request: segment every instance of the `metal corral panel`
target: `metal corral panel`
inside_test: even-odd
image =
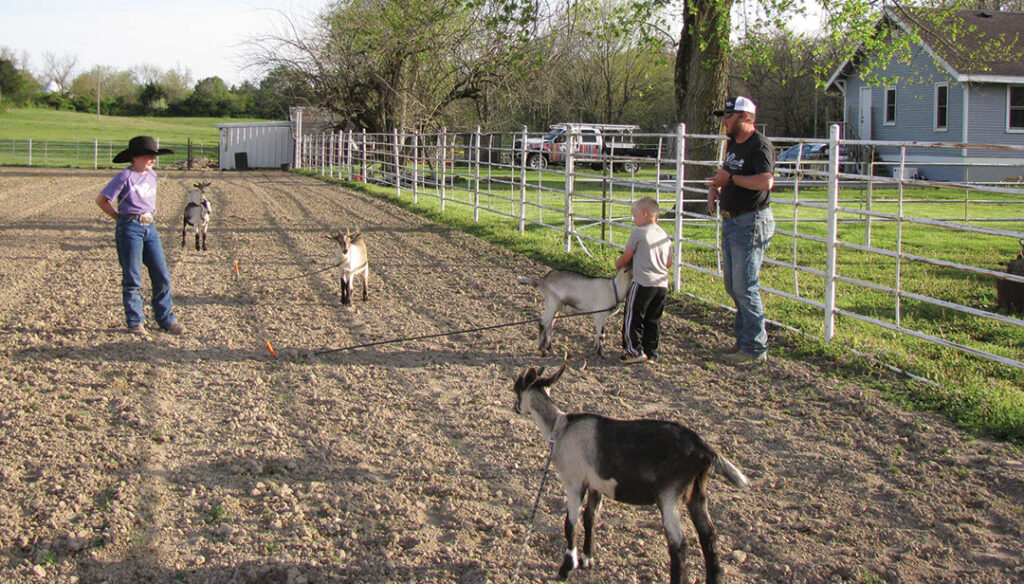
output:
[[[294,144],[291,122],[277,122],[224,124],[218,124],[220,135],[220,147],[219,166],[220,170],[235,170],[237,160],[245,160],[247,168],[271,168],[280,169],[284,164],[292,165],[294,155]]]

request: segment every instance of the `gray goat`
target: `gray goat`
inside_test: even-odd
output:
[[[206,236],[209,224],[212,207],[210,203],[205,197],[205,189],[210,186],[212,182],[198,182],[193,185],[194,189],[189,192],[186,206],[184,210],[181,247],[185,247],[185,239],[187,230],[191,226],[195,232],[195,249],[200,251],[200,231],[202,235],[202,250],[206,252]]]
[[[566,499],[565,535],[568,547],[557,576],[564,580],[573,569],[592,566],[594,551],[594,529],[604,497],[635,505],[658,505],[668,543],[671,584],[689,584],[685,559],[687,545],[678,511],[679,503],[685,504],[698,536],[705,560],[707,584],[719,583],[722,571],[715,547],[717,534],[707,508],[707,483],[712,470],[722,472],[734,486],[745,487],[750,483],[739,469],[719,455],[694,432],[678,423],[646,419],[625,421],[587,413],[565,414],[551,400],[549,388],[565,371],[565,364],[549,377],[542,377],[543,369],[529,368],[515,379],[514,411],[531,417],[551,446],[552,461],[563,483]],[[584,531],[583,559],[577,557],[576,532],[583,504]]]
[[[575,314],[593,312],[595,325],[594,350],[598,355],[602,355],[602,345],[603,331],[606,320],[618,310],[618,306],[628,292],[632,279],[631,265],[620,269],[614,278],[594,277],[571,271],[553,270],[540,279],[524,278],[516,278],[519,283],[535,286],[543,293],[545,301],[545,309],[539,325],[538,349],[543,357],[551,348],[551,340],[554,318],[559,313],[571,315]]]
[[[324,236],[337,243],[336,256],[336,264],[338,268],[341,301],[343,305],[350,305],[355,276],[362,276],[362,298],[365,302],[368,297],[368,257],[365,241],[361,232],[351,233],[349,231],[343,232],[339,230],[336,234]]]

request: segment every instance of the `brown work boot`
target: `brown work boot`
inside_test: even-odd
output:
[[[755,356],[740,350],[734,353],[723,355],[722,360],[727,363],[735,365],[757,362],[764,362],[767,358],[767,352]]]
[[[161,325],[161,329],[165,332],[174,335],[181,335],[185,332],[184,326],[177,322],[174,322],[169,325],[165,326]]]

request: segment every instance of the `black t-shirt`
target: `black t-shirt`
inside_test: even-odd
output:
[[[756,130],[745,142],[738,143],[731,139],[728,144],[723,167],[730,173],[742,176],[773,172],[775,157],[772,142]],[[770,200],[770,192],[750,190],[734,185],[728,185],[721,189],[720,208],[732,212],[743,212],[767,204]]]

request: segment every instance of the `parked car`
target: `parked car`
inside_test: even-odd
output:
[[[776,171],[779,176],[789,176],[794,174],[798,171],[797,166],[799,161],[800,171],[807,170],[812,170],[816,172],[827,172],[826,164],[829,158],[829,143],[822,143],[808,142],[791,146],[780,154],[776,160]],[[848,151],[840,149],[840,173],[858,173],[858,165],[854,156]]]

